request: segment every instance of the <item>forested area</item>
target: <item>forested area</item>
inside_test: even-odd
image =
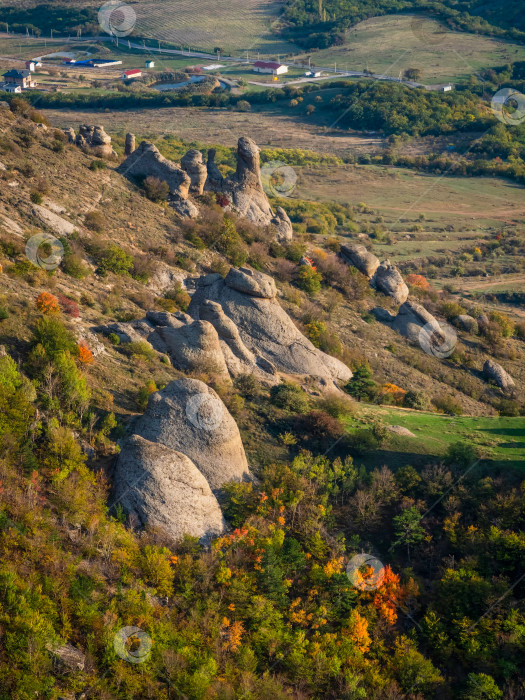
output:
[[[289,0],[283,9],[284,34],[291,40],[308,49],[321,49],[344,42],[344,30],[364,20],[381,15],[413,12],[424,13],[442,21],[451,29],[479,33],[521,41],[525,41],[525,23],[521,0],[503,0],[481,5],[473,0],[446,0],[439,2],[432,0],[359,0],[352,2],[343,0]]]
[[[102,471],[87,467],[85,445],[91,445],[91,459],[112,453],[120,428],[112,412],[95,407],[87,379],[93,358],[83,353],[68,329],[67,319],[50,299],[39,298],[30,341],[19,366],[7,355],[0,358],[1,453],[0,590],[2,635],[0,676],[1,698],[55,697],[56,690],[83,690],[120,698],[292,698],[406,698],[459,697],[471,700],[521,696],[525,617],[516,601],[523,592],[525,491],[520,470],[498,471],[487,466],[470,468],[477,455],[467,444],[452,445],[444,463],[431,462],[417,471],[409,462],[398,470],[357,468],[344,439],[330,458],[324,456],[327,439],[347,409],[341,402],[323,404],[333,423],[312,422],[307,452],[290,442],[290,461],[261,466],[259,483],[229,486],[223,505],[232,532],[216,540],[208,552],[189,537],[177,546],[167,544],[159,533],[138,534],[124,527],[121,510],[107,512],[107,485]],[[245,403],[241,428],[264,415],[277,429],[308,419],[307,395],[288,384],[269,394],[250,377],[240,377],[235,390]],[[138,667],[115,654],[114,637],[121,626],[138,621],[153,641],[151,655]],[[364,584],[352,584],[344,569],[350,556],[374,548],[384,565],[379,585],[365,585],[373,571],[363,570]],[[48,649],[65,642],[86,649],[88,662],[71,682]],[[378,445],[383,440],[380,425],[371,427]]]

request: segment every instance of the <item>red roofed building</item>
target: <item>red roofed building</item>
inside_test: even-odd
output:
[[[143,72],[139,69],[132,69],[125,71],[122,75],[122,79],[125,80],[133,79],[141,77],[142,73]]]
[[[270,73],[274,75],[278,75],[283,74],[288,72],[288,66],[275,62],[256,61],[253,65],[254,71],[260,73]]]

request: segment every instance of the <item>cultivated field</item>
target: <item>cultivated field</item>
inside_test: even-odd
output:
[[[367,68],[371,71],[396,77],[407,68],[418,68],[422,70],[421,82],[430,84],[461,80],[476,74],[480,69],[525,59],[525,46],[472,34],[449,31],[432,19],[416,19],[411,15],[393,15],[374,18],[360,23],[348,31],[346,44],[312,53],[312,62],[324,66],[337,62],[337,68],[362,71]]]
[[[137,15],[135,30],[137,35],[168,41],[173,44],[193,47],[210,51],[219,46],[227,52],[250,51],[260,51],[266,54],[281,53],[288,53],[295,48],[271,34],[271,23],[277,19],[280,4],[272,0],[144,0],[133,5]]]

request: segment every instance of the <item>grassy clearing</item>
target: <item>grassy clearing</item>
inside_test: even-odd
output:
[[[360,23],[348,31],[346,44],[319,51],[311,55],[316,64],[325,66],[337,62],[338,68],[362,71],[365,67],[374,72],[396,76],[407,68],[419,68],[424,73],[421,82],[431,84],[466,79],[483,68],[525,59],[525,46],[477,35],[450,31],[434,20],[427,19],[414,30],[414,17],[410,15],[394,15],[374,18]]]
[[[387,439],[380,452],[383,463],[399,466],[405,463],[409,455],[415,455],[440,457],[445,454],[449,445],[459,442],[468,442],[476,445],[483,457],[483,462],[495,467],[510,466],[525,469],[525,422],[523,417],[477,417],[471,416],[453,417],[429,413],[374,406],[363,408],[362,413],[364,417],[381,421],[386,425],[401,425],[415,434],[416,438],[393,435]],[[363,426],[360,422],[350,421],[348,427],[350,433]],[[390,453],[390,458],[384,458]]]

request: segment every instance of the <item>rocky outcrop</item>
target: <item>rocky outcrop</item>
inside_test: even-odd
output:
[[[398,269],[387,260],[384,260],[377,268],[371,282],[373,286],[383,293],[393,298],[397,304],[402,304],[407,300],[409,292],[408,288],[403,279]]]
[[[275,215],[270,222],[271,226],[276,230],[276,238],[277,242],[282,243],[290,242],[293,238],[293,230],[291,222],[283,207],[277,207]]]
[[[203,192],[207,177],[207,169],[204,163],[202,153],[195,149],[190,149],[181,160],[181,168],[189,175],[191,183],[190,186],[190,192],[195,195],[201,195]]]
[[[78,133],[75,138],[76,145],[88,154],[101,158],[115,158],[116,154],[111,145],[111,137],[106,134],[103,126],[80,125]]]
[[[190,178],[184,170],[174,163],[165,158],[153,144],[143,141],[135,151],[119,166],[118,171],[128,177],[138,178],[155,177],[167,183],[171,194],[185,199],[189,196]]]
[[[392,297],[397,304],[403,304],[408,298],[409,291],[398,269],[388,260],[382,262],[362,245],[356,244],[346,244],[341,246],[340,255],[345,262],[355,267],[363,274],[369,278],[371,286],[388,296]]]
[[[345,245],[341,245],[340,252],[341,257],[349,264],[357,268],[361,273],[365,275],[371,280],[380,264],[379,259],[375,256],[362,245],[356,244],[347,244]]]
[[[238,140],[237,159],[237,168],[234,174],[217,182],[216,174],[213,175],[215,185],[213,189],[218,190],[227,195],[237,213],[257,225],[262,226],[274,225],[278,231],[278,237],[282,240],[289,240],[292,235],[292,226],[290,220],[282,208],[279,213],[274,214],[269,203],[263,187],[261,178],[259,149],[253,140],[247,137],[243,137]]]
[[[222,194],[226,205],[240,216],[259,226],[269,227],[274,230],[276,241],[287,242],[292,239],[293,231],[291,221],[282,207],[272,210],[263,188],[261,179],[259,149],[251,139],[244,137],[239,139],[237,157],[237,168],[235,173],[227,178],[223,177],[215,162],[215,149],[209,149],[206,165],[200,151],[191,148],[182,159],[180,166],[164,158],[153,144],[144,142],[128,156],[118,169],[123,175],[134,178],[156,177],[166,182],[170,188],[169,204],[184,218],[196,218],[199,213],[198,208],[190,197],[202,195],[204,190]]]
[[[479,333],[479,326],[477,321],[471,316],[466,314],[462,314],[457,316],[455,320],[457,324],[464,330],[470,333],[475,334]]]
[[[207,481],[212,490],[220,489],[226,482],[243,480],[249,476],[248,464],[237,425],[224,404],[214,390],[199,380],[184,378],[170,383],[166,388],[151,395],[146,411],[135,423],[133,433],[152,443],[156,443],[181,453],[190,459]]]
[[[225,526],[220,506],[205,477],[188,457],[180,451],[169,448],[162,444],[149,441],[138,435],[132,435],[125,443],[118,460],[114,477],[114,497],[122,506],[132,521],[139,525],[161,529],[177,540],[187,534],[205,541],[222,533]]]
[[[136,140],[135,135],[131,133],[127,133],[125,139],[125,145],[124,154],[127,156],[131,155],[136,149]]]
[[[74,130],[72,127],[68,127],[63,130],[68,140],[68,143],[72,144],[75,143],[76,135]]]
[[[208,318],[212,324],[217,317],[218,334],[226,341],[225,317],[233,322],[243,347],[235,340],[238,356],[248,357],[246,350],[257,359],[255,369],[269,374],[272,368],[282,372],[316,377],[324,380],[333,386],[333,382],[346,381],[353,375],[346,365],[316,348],[298,329],[277,301],[275,284],[273,279],[262,273],[244,268],[231,268],[225,279],[218,275],[207,275],[200,279],[187,312],[195,319]],[[234,354],[233,340],[229,346]]]
[[[224,379],[229,380],[230,376],[221,348],[217,332],[210,322],[203,320],[180,324],[179,328],[172,327],[158,327],[155,332],[159,338],[153,337],[149,339],[153,346],[165,352],[169,355],[174,366],[178,369],[184,371],[203,371],[218,375]]]
[[[487,359],[483,367],[483,373],[488,379],[493,380],[502,391],[507,394],[513,394],[516,387],[515,383],[511,376],[503,368],[503,367],[491,359]]]
[[[57,214],[40,205],[34,204],[32,208],[33,214],[37,217],[49,228],[53,230],[53,232],[61,236],[66,236],[70,235],[77,230],[77,226],[66,220]]]
[[[320,384],[334,389],[334,383],[349,381],[352,374],[346,365],[316,348],[299,330],[277,301],[277,291],[274,280],[265,274],[245,268],[231,268],[225,279],[217,272],[199,278],[187,314],[147,311],[146,319],[124,323],[115,323],[93,329],[107,334],[115,332],[123,343],[146,339],[155,350],[167,354],[176,368],[182,371],[205,371],[213,373],[226,381],[241,374],[253,373],[271,385],[279,381],[278,372],[316,377]]]

